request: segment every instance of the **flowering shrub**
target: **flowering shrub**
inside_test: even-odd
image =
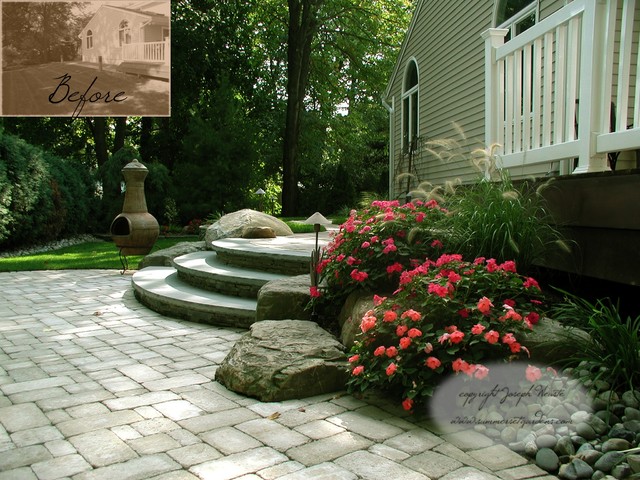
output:
[[[414,404],[430,396],[441,377],[450,374],[461,374],[478,379],[484,379],[490,370],[483,364],[490,360],[511,360],[529,352],[519,341],[520,334],[533,327],[538,322],[542,305],[540,288],[535,279],[518,275],[514,261],[498,263],[493,259],[478,258],[472,262],[464,261],[460,255],[442,254],[435,262],[429,259],[399,273],[399,287],[390,298],[374,296],[375,308],[366,313],[360,324],[361,336],[354,346],[350,359],[352,376],[348,384],[351,391],[363,391],[371,387],[386,388],[402,395],[404,409],[411,410]]]
[[[338,233],[324,251],[317,270],[330,292],[338,292],[345,295],[359,288],[380,288],[388,287],[392,290],[397,287],[401,273],[411,266],[413,262],[422,262],[424,258],[440,252],[443,246],[432,226],[447,213],[433,200],[425,202],[419,200],[402,205],[397,201],[373,201],[370,208],[359,211],[353,210],[347,220],[342,224]],[[319,292],[315,290],[314,295],[318,296]]]

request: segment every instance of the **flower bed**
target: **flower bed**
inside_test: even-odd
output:
[[[433,394],[434,388],[443,376],[461,373],[477,379],[485,378],[490,370],[482,363],[492,360],[511,360],[529,353],[519,341],[519,335],[527,329],[532,329],[539,319],[542,305],[540,287],[534,279],[519,275],[511,261],[498,264],[492,259],[479,258],[472,262],[464,261],[460,255],[444,254],[434,261],[429,259],[414,267],[400,273],[400,286],[390,298],[375,296],[374,301],[376,307],[364,316],[360,325],[362,334],[350,358],[352,377],[349,383],[350,389],[363,391],[372,387],[382,387],[402,395],[404,409],[411,410],[414,404]]]
[[[346,222],[341,225],[339,232],[325,251],[317,269],[323,280],[329,295],[345,295],[357,289],[367,289],[377,290],[387,287],[397,285],[401,272],[409,268],[414,260],[421,261],[442,251],[443,245],[432,228],[446,215],[446,210],[433,200],[426,202],[418,201],[401,205],[396,201],[374,201],[370,208],[359,211],[353,210]],[[314,296],[318,296],[319,292],[314,292]]]

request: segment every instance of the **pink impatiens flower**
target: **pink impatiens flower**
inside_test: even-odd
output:
[[[413,321],[420,321],[422,314],[412,309],[408,310],[404,311],[401,316],[401,318],[408,318]]]
[[[348,362],[350,363],[354,363],[360,360],[360,355],[358,354],[356,354],[349,357]]]
[[[411,338],[415,338],[421,336],[422,336],[422,331],[416,328],[411,328],[407,333],[408,337]]]
[[[387,266],[386,270],[389,275],[393,274],[394,273],[400,273],[404,270],[404,266],[398,262],[395,262],[394,264]]]
[[[523,284],[524,289],[530,288],[537,289],[535,290],[540,290],[540,288],[538,282],[534,279],[530,277],[528,278],[527,278]]]
[[[525,375],[526,379],[532,383],[536,382],[538,380],[542,377],[542,373],[540,369],[537,367],[530,365],[526,368]]]
[[[406,349],[410,346],[412,342],[411,338],[407,337],[402,337],[399,342],[400,348],[404,350],[405,349]]]
[[[386,349],[386,353],[387,357],[392,358],[397,356],[398,355],[398,351],[396,347],[395,346],[391,346]]]
[[[357,376],[363,373],[364,369],[364,366],[360,365],[354,368],[352,372],[352,375]]]
[[[315,286],[311,286],[310,289],[310,296],[313,298],[317,298],[321,296],[321,291]]]
[[[483,379],[488,375],[489,371],[489,370],[486,366],[482,365],[476,365],[475,368],[474,373],[474,377],[478,379]]]
[[[364,316],[361,321],[360,326],[361,332],[365,333],[375,327],[376,323],[376,317],[370,315],[368,316]]]
[[[387,376],[391,376],[392,375],[396,372],[397,368],[396,364],[392,362],[389,365],[386,369],[385,371]]]
[[[410,411],[413,407],[414,402],[412,399],[408,398],[402,402],[403,409],[406,411]]]
[[[490,300],[490,299],[485,296],[478,301],[477,306],[478,310],[482,313],[484,314],[488,314],[492,306],[493,307],[494,306]]]
[[[490,344],[496,344],[499,340],[500,336],[498,331],[492,330],[491,330],[483,335],[486,341]]]
[[[350,273],[351,278],[358,282],[362,282],[368,278],[368,273],[355,269]]]
[[[540,316],[538,313],[534,312],[530,312],[525,318],[531,325],[535,325],[539,322]]]
[[[387,349],[383,346],[380,346],[376,348],[374,352],[374,356],[382,356],[385,354],[386,350]]]
[[[471,366],[468,362],[465,361],[460,358],[456,358],[452,363],[452,368],[454,372],[458,372],[462,371],[465,372],[469,370]]]
[[[374,295],[373,300],[374,305],[377,306],[381,305],[387,298],[388,297],[383,297],[378,295]]]
[[[404,325],[398,325],[398,326],[396,329],[396,335],[400,337],[404,336],[407,332],[408,331],[408,327]]]
[[[517,341],[513,333],[509,332],[502,337],[502,343],[509,345]]]
[[[397,318],[398,316],[396,312],[392,310],[388,310],[384,312],[383,317],[383,322],[394,322]]]
[[[424,351],[426,354],[430,354],[433,350],[433,346],[429,341],[425,346]]]
[[[440,366],[441,365],[441,361],[437,358],[432,356],[429,356],[425,362],[425,365],[430,368],[434,370]]]
[[[457,331],[452,332],[449,337],[449,341],[454,344],[460,343],[463,339],[465,335],[462,331],[457,330]]]
[[[472,327],[471,332],[472,334],[477,335],[481,334],[486,328],[484,325],[480,324],[476,324]]]

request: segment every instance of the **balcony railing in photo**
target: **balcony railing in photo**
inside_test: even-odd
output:
[[[169,64],[170,60],[170,46],[168,41],[162,41],[160,42],[149,42],[124,44],[122,47],[123,60],[128,61],[149,62]]]
[[[562,173],[583,173],[609,170],[608,153],[640,149],[640,75],[638,60],[638,23],[635,0],[575,0],[506,43],[504,39],[507,29],[489,29],[482,34],[485,44],[485,116],[487,145],[500,144],[499,152],[504,168],[562,161]]]

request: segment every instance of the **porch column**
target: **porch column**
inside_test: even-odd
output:
[[[608,114],[609,110],[604,106],[609,104],[611,98],[605,98],[606,72],[606,61],[607,43],[613,41],[613,38],[607,38],[608,10],[607,6],[610,0],[596,0],[592,2],[586,2],[583,18],[582,31],[582,56],[580,64],[580,88],[579,95],[580,99],[578,121],[579,155],[577,168],[573,172],[573,174],[605,171],[609,170],[606,153],[597,153],[596,146],[597,135],[608,132],[609,119]]]
[[[502,141],[500,131],[502,119],[498,118],[501,110],[499,105],[503,98],[504,94],[500,69],[496,60],[496,49],[504,44],[504,37],[508,34],[508,29],[489,28],[480,35],[485,42],[485,147],[489,148],[495,144],[501,144]]]

